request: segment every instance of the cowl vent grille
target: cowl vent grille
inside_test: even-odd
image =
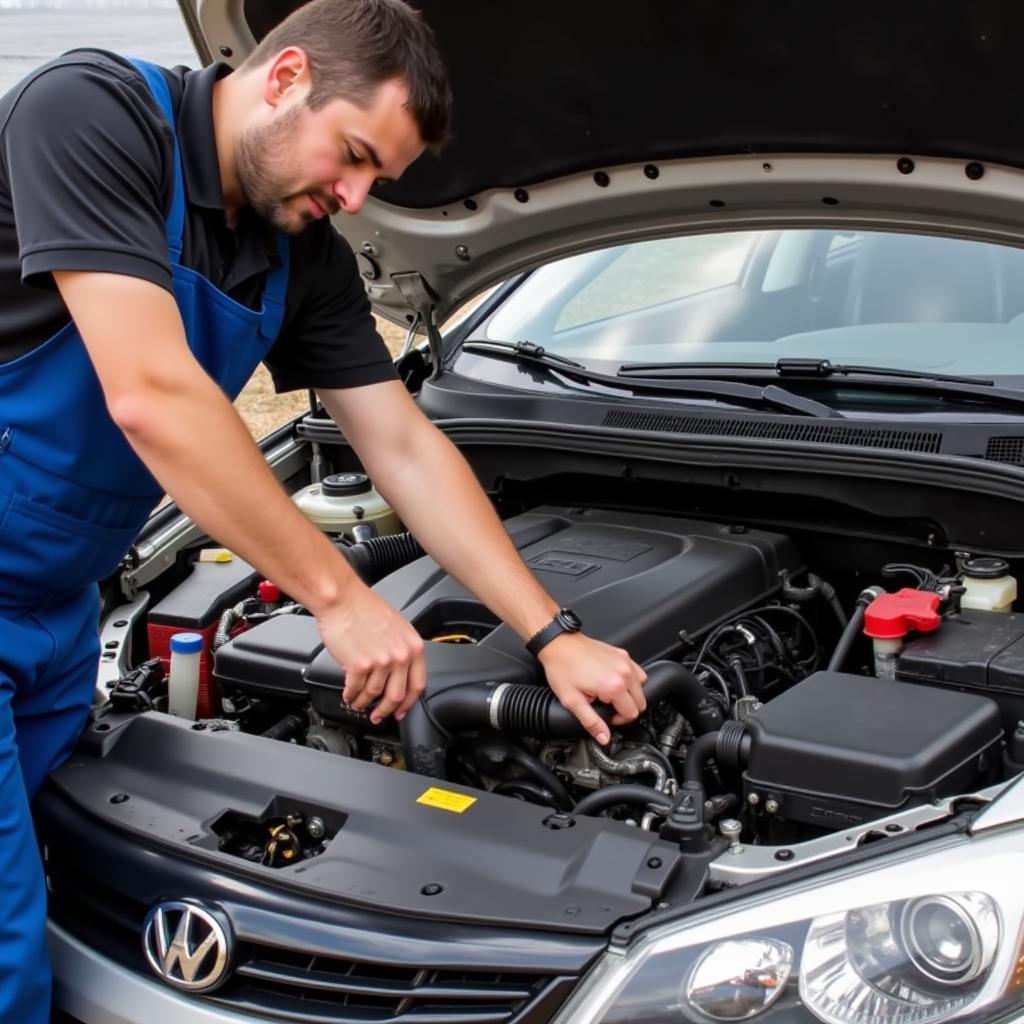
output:
[[[814,422],[802,423],[715,418],[700,416],[685,417],[666,414],[613,410],[605,415],[603,426],[621,429],[782,440],[930,453],[938,453],[943,435],[937,432],[899,430],[871,427],[844,426]]]
[[[1019,465],[1024,464],[1024,437],[1006,436],[988,438],[985,453],[985,459],[999,462]]]

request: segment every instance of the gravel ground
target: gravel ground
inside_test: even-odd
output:
[[[254,437],[259,439],[308,408],[308,398],[306,393],[301,391],[279,395],[275,394],[269,373],[261,366],[236,401],[235,405]],[[397,355],[403,345],[406,333],[403,329],[382,320],[378,320],[378,327],[393,355]]]

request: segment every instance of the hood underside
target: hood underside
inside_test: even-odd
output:
[[[1024,84],[1019,73],[1020,40],[1024,37],[1024,7],[1003,2],[958,3],[929,0],[841,5],[802,0],[730,5],[652,0],[625,5],[607,0],[476,5],[442,0],[418,0],[417,5],[435,30],[455,94],[454,137],[439,157],[425,156],[400,181],[380,191],[381,198],[403,207],[430,208],[461,200],[488,189],[524,186],[585,170],[651,160],[758,152],[912,153],[1024,166],[1024,137],[1020,131]],[[257,39],[294,7],[294,0],[245,0],[244,19]]]
[[[494,280],[560,255],[643,235],[818,221],[1000,238],[1018,244],[1023,236],[1024,82],[1019,73],[1019,44],[1024,35],[1024,7],[995,0],[970,4],[930,0],[842,5],[796,0],[736,5],[648,0],[474,5],[446,0],[418,0],[417,5],[436,32],[454,92],[453,138],[439,155],[426,153],[398,182],[377,189],[359,214],[335,219],[357,253],[376,310],[393,319],[413,321],[410,305],[393,275],[420,274],[435,294],[438,319]],[[296,0],[179,0],[202,56],[238,63],[271,28],[297,6]]]

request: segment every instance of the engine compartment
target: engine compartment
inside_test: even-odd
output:
[[[148,612],[151,659],[112,686],[109,710],[119,713],[166,708],[167,638],[181,629],[200,633],[206,641],[195,730],[241,732],[486,791],[549,808],[556,822],[601,815],[668,837],[690,851],[710,856],[737,842],[790,846],[989,785],[1024,769],[1024,734],[1015,727],[1023,712],[1024,679],[978,669],[1024,635],[1024,615],[962,608],[962,567],[872,566],[864,574],[883,586],[853,602],[847,579],[842,598],[825,578],[828,566],[805,566],[796,540],[784,533],[698,519],[607,509],[541,505],[507,518],[506,527],[525,560],[560,604],[574,607],[591,635],[626,648],[647,670],[648,711],[635,723],[616,729],[607,749],[592,742],[546,687],[539,664],[518,638],[404,534],[337,541],[352,563],[426,638],[427,691],[404,721],[377,724],[343,701],[344,672],[322,647],[313,618],[237,559],[195,557],[182,581]],[[315,808],[276,806],[260,819],[223,817],[214,830],[220,850],[278,868],[320,854],[331,839],[331,825]],[[893,579],[940,608],[941,622],[933,633],[905,632],[891,678],[877,678],[877,661],[860,619]]]

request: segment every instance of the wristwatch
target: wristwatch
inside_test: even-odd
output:
[[[552,620],[533,635],[525,644],[527,651],[536,657],[543,648],[562,633],[572,633],[579,632],[582,627],[582,622],[579,616],[569,608],[560,608]]]

